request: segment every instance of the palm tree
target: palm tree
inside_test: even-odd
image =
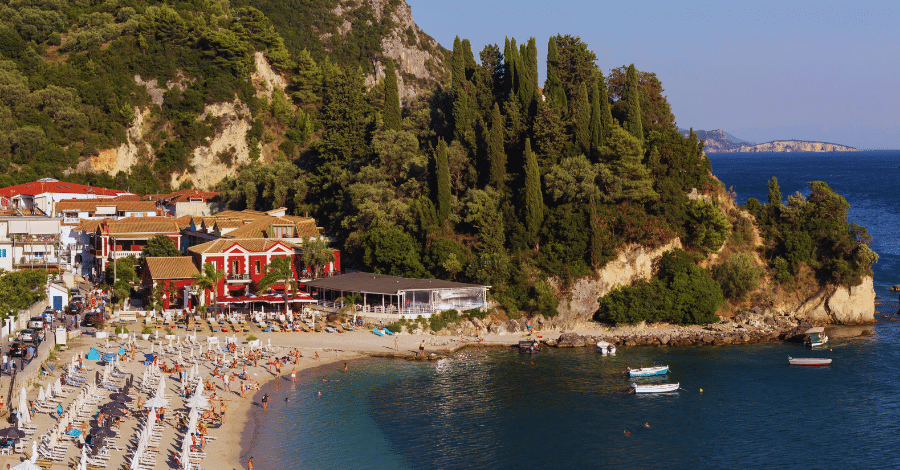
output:
[[[205,263],[201,272],[193,276],[194,281],[193,286],[202,292],[207,290],[211,291],[213,305],[216,305],[216,290],[220,281],[224,278],[225,274],[223,270],[216,269],[216,267],[211,263]]]
[[[266,268],[266,273],[257,285],[257,291],[258,295],[262,295],[262,293],[278,281],[283,281],[285,288],[285,314],[287,314],[288,308],[288,299],[290,295],[290,288],[293,277],[293,271],[290,257],[277,257],[271,259]]]

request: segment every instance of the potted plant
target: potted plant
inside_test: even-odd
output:
[[[149,340],[151,334],[152,334],[153,330],[149,325],[145,325],[142,329],[141,331],[141,335],[142,339],[147,340]]]
[[[115,334],[121,339],[127,339],[129,335],[129,330],[124,326],[117,326],[115,329]]]

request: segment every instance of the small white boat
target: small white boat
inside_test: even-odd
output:
[[[820,346],[828,342],[828,337],[824,333],[824,327],[816,327],[808,329],[805,333],[807,336],[804,342],[806,346],[811,348],[816,346]]]
[[[658,366],[642,368],[635,369],[627,368],[626,371],[630,377],[644,377],[667,374],[669,370],[669,366],[667,365],[665,366]]]
[[[793,358],[789,356],[789,365],[806,366],[826,366],[831,365],[832,359],[828,358]]]
[[[604,341],[599,341],[596,346],[599,352],[603,355],[615,355],[616,351],[615,345]]]
[[[679,390],[680,383],[670,384],[646,385],[639,385],[635,383],[632,383],[632,389],[634,393],[654,393],[671,392]]]

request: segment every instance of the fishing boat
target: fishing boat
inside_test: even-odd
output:
[[[832,359],[828,358],[793,358],[789,356],[789,365],[806,366],[826,366],[831,365]]]
[[[806,336],[804,343],[806,346],[811,348],[813,347],[822,345],[828,342],[828,337],[824,333],[824,327],[815,327],[811,328],[805,332]]]
[[[671,392],[679,390],[680,383],[670,384],[644,385],[640,385],[632,382],[632,389],[633,393],[656,393]]]
[[[630,377],[644,377],[667,374],[669,369],[668,365],[664,366],[660,366],[641,368],[635,369],[627,368],[626,371]]]
[[[616,351],[615,345],[604,341],[601,341],[596,344],[599,353],[600,352],[603,355],[615,355]]]

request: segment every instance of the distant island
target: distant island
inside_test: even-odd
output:
[[[779,140],[758,144],[752,142],[741,140],[723,130],[703,131],[695,131],[699,139],[705,141],[704,151],[709,153],[728,152],[822,152],[859,151],[855,148],[833,143],[792,140]],[[684,136],[688,136],[691,131],[686,129],[678,129]]]

